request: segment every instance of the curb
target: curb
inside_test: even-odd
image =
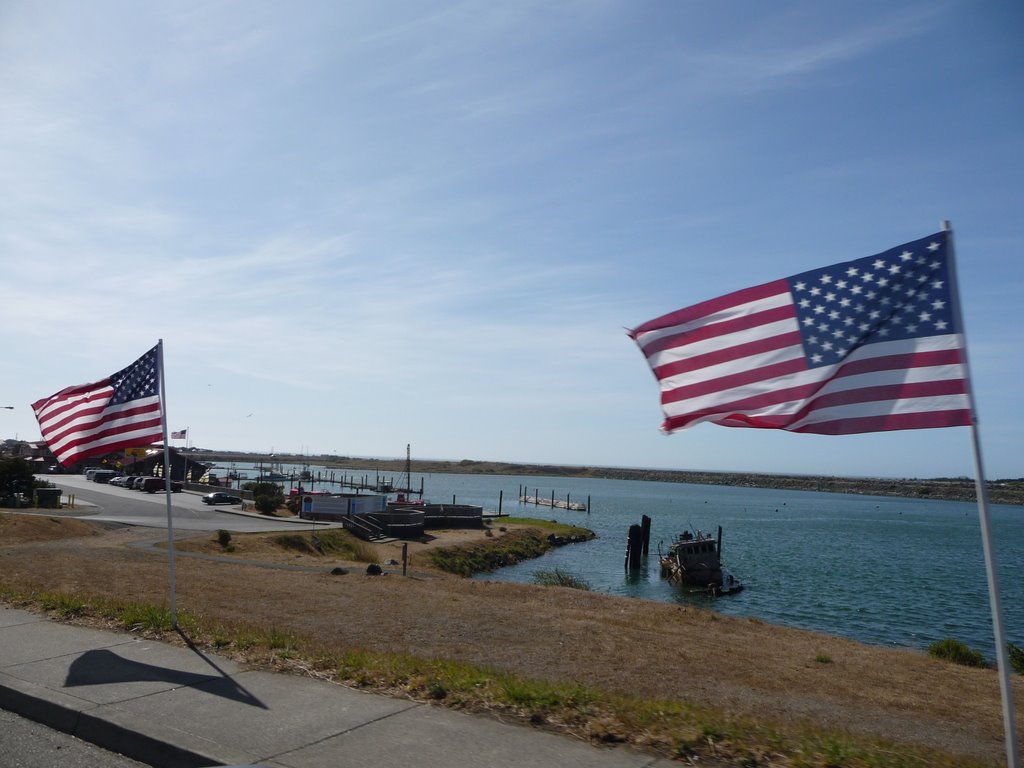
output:
[[[36,687],[26,683],[23,689],[8,682],[11,678],[5,675],[6,680],[0,680],[0,707],[28,719],[95,745],[158,768],[202,768],[225,765],[224,761],[200,749],[179,747],[171,738],[172,733],[168,733],[166,738],[140,733],[132,728],[113,719],[99,716],[68,703],[57,701],[50,697],[35,695],[30,691]],[[173,732],[181,740],[185,734]]]

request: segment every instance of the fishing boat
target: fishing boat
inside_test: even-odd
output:
[[[696,529],[694,533],[686,529],[669,547],[667,553],[662,553],[659,543],[659,557],[662,577],[678,585],[694,588],[694,591],[706,591],[714,595],[733,594],[743,590],[743,584],[721,568],[721,553],[722,529],[719,525],[717,539],[710,534]]]

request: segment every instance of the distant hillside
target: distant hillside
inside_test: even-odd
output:
[[[974,479],[964,478],[903,479],[871,478],[846,478],[842,477],[619,468],[463,460],[459,461],[414,460],[410,462],[412,474],[450,473],[598,478],[685,483],[798,490],[967,501],[976,501]],[[312,464],[340,469],[374,470],[393,475],[401,474],[405,467],[405,459],[377,459],[331,456],[269,455],[246,453],[201,451],[201,458],[208,461],[300,464]],[[989,499],[991,503],[1024,505],[1024,479],[988,482]]]

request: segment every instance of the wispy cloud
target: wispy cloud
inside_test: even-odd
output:
[[[1010,139],[995,145],[980,122],[947,110],[927,137],[844,123],[821,104],[888,92],[893,81],[934,108],[938,77],[921,84],[904,67],[954,35],[967,6],[915,2],[843,9],[812,2],[744,4],[745,13],[713,4],[560,3],[306,3],[301,11],[268,1],[142,5],[58,2],[6,4],[0,25],[0,300],[5,326],[0,388],[22,404],[72,382],[105,375],[163,337],[177,414],[214,446],[243,448],[248,441],[305,443],[310,447],[373,452],[417,438],[444,454],[662,465],[710,455],[733,439],[708,430],[673,443],[658,436],[654,383],[621,326],[790,270],[773,259],[808,266],[835,245],[824,240],[849,221],[873,221],[881,233],[841,244],[851,258],[862,242],[917,234],[917,217],[942,207],[971,211],[973,231],[999,232],[1009,253],[1020,235],[985,213],[994,201],[1017,200]],[[957,66],[978,66],[997,95],[1009,76],[964,53]],[[976,181],[991,164],[1003,169],[992,189],[946,177],[971,168]],[[745,461],[748,469],[785,463],[770,452]],[[1017,340],[1003,331],[993,336],[991,355]],[[871,463],[837,447],[834,462]],[[894,104],[891,121],[920,117]],[[959,157],[936,173],[929,157]],[[986,248],[976,274],[994,275]],[[997,381],[999,366],[977,364]]]
[[[710,93],[731,93],[793,86],[806,83],[809,78],[879,53],[903,41],[924,36],[945,12],[941,5],[922,5],[896,8],[882,15],[852,15],[849,24],[823,24],[821,16],[835,10],[797,4],[768,19],[764,25],[755,28],[739,26],[725,45],[717,39],[713,47],[701,46],[693,50],[679,50],[675,52],[680,74],[694,85],[702,85]]]

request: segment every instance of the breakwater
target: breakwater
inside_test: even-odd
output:
[[[535,464],[465,460],[414,460],[410,462],[411,473],[421,475],[439,473],[523,476],[540,476],[556,478],[627,480],[768,489],[960,501],[975,501],[975,481],[970,478],[939,478],[923,479],[867,478],[789,474],[773,474]],[[402,473],[406,459],[374,459],[326,455],[310,456],[276,454],[272,460],[297,465],[312,464],[333,469],[356,470],[378,470],[383,472]],[[1024,478],[991,481],[987,484],[990,503],[1024,505]],[[206,461],[233,462],[268,461],[270,457],[253,453],[205,452],[195,457]]]

